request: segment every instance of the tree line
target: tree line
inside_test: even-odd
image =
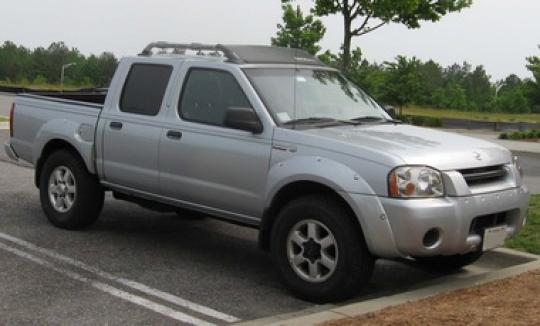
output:
[[[75,48],[70,48],[62,42],[54,42],[46,48],[40,47],[33,50],[6,40],[0,48],[0,81],[6,84],[24,86],[56,85],[60,83],[61,67],[66,64],[76,63],[65,70],[65,84],[69,86],[88,87],[107,87],[115,71],[118,61],[116,57],[110,52],[104,52],[99,55],[93,55],[86,56],[82,54]]]
[[[301,48],[319,57],[322,61],[343,71],[351,80],[365,89],[380,101],[400,107],[412,104],[440,108],[485,112],[540,113],[540,57],[532,56],[526,59],[528,69],[533,74],[533,78],[522,79],[514,74],[502,80],[493,82],[483,66],[472,66],[466,62],[445,67],[432,60],[422,61],[414,57],[410,58],[399,56],[390,62],[376,63],[370,62],[363,58],[361,49],[351,47],[351,39],[373,32],[389,23],[398,23],[410,28],[419,28],[422,21],[436,21],[447,14],[465,9],[473,3],[469,0],[340,0],[313,0],[313,7],[309,15],[304,15],[299,6],[294,7],[291,0],[282,0],[283,22],[277,25],[278,31],[275,37],[271,39],[273,45],[286,47]],[[339,53],[326,52],[321,53],[319,43],[324,37],[326,29],[319,17],[339,14],[344,22],[342,49]]]
[[[397,56],[393,61],[378,63],[370,62],[364,58],[361,49],[352,47],[352,40],[374,32],[390,23],[398,23],[410,28],[419,28],[424,21],[437,21],[449,13],[464,10],[472,4],[472,0],[314,0],[310,14],[305,15],[299,6],[294,7],[291,0],[281,0],[283,8],[283,22],[279,24],[276,36],[271,39],[272,44],[278,46],[300,48],[318,56],[322,61],[343,71],[352,81],[361,86],[382,102],[400,107],[412,104],[431,107],[484,112],[540,113],[540,56],[527,57],[527,68],[533,73],[533,78],[522,79],[516,75],[511,75],[502,80],[494,82],[482,66],[472,66],[466,62],[445,67],[432,60],[422,61],[414,57]],[[107,87],[119,62],[111,52],[105,52],[99,55],[83,55],[75,48],[70,48],[62,42],[55,42],[46,48],[42,47],[31,50],[7,40],[0,48],[0,83],[25,85],[59,84],[62,64],[76,63],[66,70],[65,85],[84,87]],[[324,37],[326,29],[319,17],[339,14],[343,20],[343,41],[340,53],[322,52],[319,43]]]

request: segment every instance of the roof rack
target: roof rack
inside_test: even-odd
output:
[[[188,50],[201,52],[206,51],[221,52],[226,59],[230,62],[238,64],[296,64],[305,65],[326,66],[318,58],[301,49],[287,48],[256,45],[221,45],[223,44],[212,45],[197,43],[181,44],[183,43],[153,42],[146,46],[139,56],[151,56],[153,48],[162,49],[172,49],[181,53]]]
[[[220,44],[214,45],[205,44],[197,43],[172,43],[160,41],[148,44],[139,55],[142,56],[148,56],[152,55],[152,49],[171,49],[179,51],[184,51],[188,50],[197,51],[209,51],[222,52],[227,59],[231,62],[237,63],[241,63],[242,61],[235,53],[228,48]]]

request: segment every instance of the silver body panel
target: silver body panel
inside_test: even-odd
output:
[[[103,109],[71,101],[54,101],[36,97],[17,97],[14,124],[15,135],[5,147],[11,158],[18,158],[36,164],[46,144],[52,140],[61,139],[71,144],[83,158],[90,172],[97,174],[106,188],[174,206],[194,209],[234,221],[257,226],[277,193],[291,183],[301,181],[315,182],[333,189],[350,205],[362,227],[370,251],[376,256],[390,258],[399,257],[462,254],[468,252],[479,240],[468,232],[473,218],[508,211],[506,223],[509,237],[518,233],[526,216],[529,194],[512,162],[511,152],[497,145],[472,138],[408,125],[372,124],[301,130],[278,127],[241,69],[260,65],[233,65],[218,58],[171,57],[137,57],[123,59],[114,77]],[[178,103],[184,78],[190,67],[218,69],[228,71],[235,77],[260,119],[264,130],[261,134],[185,121],[178,116]],[[118,105],[125,79],[132,64],[146,62],[170,65],[174,69],[159,114],[155,116],[142,116],[120,112]],[[396,167],[405,165],[426,165],[442,171],[446,193],[445,198],[405,200],[388,198],[388,174]],[[469,186],[458,170],[502,165],[509,172],[502,181]],[[422,243],[423,236],[431,227],[441,230],[441,242],[436,246],[427,249]],[[168,131],[182,132],[182,139],[171,139],[166,136]],[[110,122],[122,122],[121,131],[110,128]]]

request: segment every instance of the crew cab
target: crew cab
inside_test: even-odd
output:
[[[497,247],[518,233],[526,221],[529,193],[523,182],[518,160],[506,149],[490,142],[445,132],[408,125],[395,120],[372,98],[338,72],[302,50],[260,46],[231,46],[156,42],[147,46],[140,55],[121,60],[107,93],[101,101],[88,102],[34,95],[17,95],[12,109],[11,138],[4,148],[12,159],[30,162],[35,168],[35,179],[44,213],[55,226],[69,230],[90,227],[102,210],[105,192],[112,192],[114,197],[160,211],[209,216],[259,229],[259,246],[270,252],[283,281],[298,297],[317,302],[339,301],[355,295],[369,281],[376,258],[407,258],[441,269],[454,269],[473,263],[486,251]]]

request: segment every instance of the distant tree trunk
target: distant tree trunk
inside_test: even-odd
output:
[[[351,26],[352,22],[349,16],[349,12],[344,8],[343,12],[344,18],[344,32],[343,49],[342,64],[342,68],[343,72],[347,72],[350,65],[351,57],[351,42],[353,36],[351,30]]]

